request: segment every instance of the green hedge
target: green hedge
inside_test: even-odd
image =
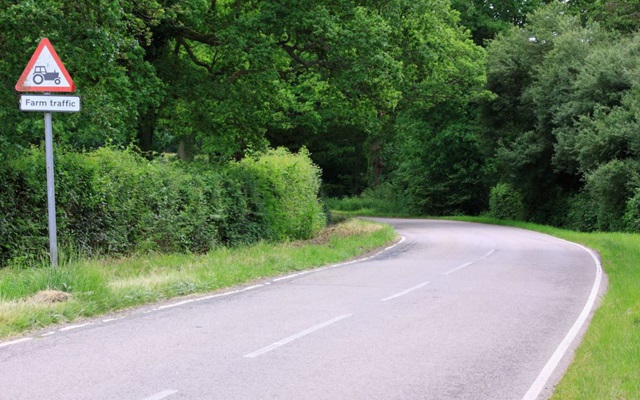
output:
[[[261,156],[243,159],[240,163],[233,165],[234,169],[239,169],[245,175],[250,176],[256,192],[263,217],[269,230],[268,234],[274,240],[297,239],[307,239],[313,237],[325,225],[326,221],[322,206],[318,199],[318,195],[321,185],[319,168],[311,162],[308,151],[303,147],[296,156],[283,148],[279,148]]]
[[[624,218],[624,221],[627,231],[636,233],[640,233],[640,189],[636,189],[633,196],[627,201],[626,206],[626,210]]]
[[[264,240],[307,239],[323,227],[325,222],[318,196],[320,181],[318,168],[312,163],[305,149],[295,155],[283,149],[272,150],[223,167],[193,163],[189,164],[161,159],[150,162],[132,151],[103,148],[92,152],[82,153],[61,151],[56,154],[56,191],[58,234],[61,247],[87,255],[106,254],[124,254],[140,251],[178,251],[203,252],[220,245],[230,246]],[[44,155],[42,149],[32,149],[17,157],[0,161],[0,265],[22,260],[36,260],[46,256],[48,249],[46,182]]]
[[[522,195],[516,190],[506,183],[499,183],[491,189],[489,203],[489,215],[495,218],[510,220],[525,220],[525,214]]]

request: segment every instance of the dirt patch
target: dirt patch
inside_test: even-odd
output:
[[[371,233],[382,229],[382,225],[356,220],[348,220],[337,224],[329,226],[322,230],[317,236],[310,240],[297,242],[298,245],[311,244],[320,245],[328,243],[333,236],[344,237],[361,234]]]
[[[43,304],[51,304],[59,302],[64,302],[68,301],[72,296],[68,293],[64,292],[55,290],[43,290],[45,291],[40,291],[34,295],[28,298],[28,302]]]

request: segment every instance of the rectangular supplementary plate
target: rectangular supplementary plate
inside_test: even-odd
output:
[[[43,112],[79,112],[81,108],[80,96],[54,95],[20,95],[20,111]]]

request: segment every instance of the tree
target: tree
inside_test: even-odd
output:
[[[351,1],[340,1],[331,3],[286,1],[274,2],[250,1],[216,1],[201,4],[192,0],[162,5],[165,17],[149,29],[152,34],[147,50],[147,56],[169,88],[165,103],[149,111],[140,129],[139,140],[145,149],[152,145],[156,128],[171,131],[175,136],[199,143],[205,153],[224,157],[241,154],[247,148],[263,148],[266,144],[264,136],[268,129],[284,129],[304,126],[313,131],[320,129],[325,120],[342,121],[346,124],[365,125],[375,123],[376,108],[390,107],[398,94],[394,88],[398,67],[385,40],[390,28],[381,17],[367,7]],[[174,118],[175,111],[199,109],[194,117]],[[184,72],[175,77],[176,69]]]
[[[575,82],[584,60],[593,45],[606,37],[594,26],[583,27],[579,18],[568,13],[566,4],[557,3],[547,5],[531,15],[528,24],[522,28],[515,27],[499,37],[488,46],[488,88],[498,95],[495,100],[485,105],[483,115],[487,125],[485,139],[488,143],[487,148],[495,152],[500,181],[508,183],[523,195],[528,216],[540,222],[557,223],[557,213],[566,194],[578,190],[581,184],[579,176],[557,169],[553,162],[556,143],[556,132],[572,126],[575,118],[588,110],[586,106],[576,103],[572,97]]]
[[[506,31],[512,26],[523,27],[527,20],[527,15],[531,13],[548,1],[538,0],[505,0],[492,2],[484,0],[452,0],[451,3],[453,8],[461,13],[461,24],[469,29],[473,39],[476,44],[482,46],[486,45],[488,41],[494,38],[498,33]]]
[[[485,162],[480,147],[476,128],[470,123],[473,119],[468,117],[460,117],[458,121],[445,120],[442,127],[427,119],[420,121],[413,119],[399,122],[399,135],[401,139],[396,150],[401,161],[394,175],[394,182],[402,191],[404,201],[412,211],[424,215],[479,214],[487,205],[487,187],[485,175]]]
[[[307,143],[312,154],[317,150],[332,181],[347,184],[351,193],[361,190],[367,182],[376,183],[388,179],[403,161],[392,150],[405,148],[414,140],[430,140],[423,132],[406,132],[405,127],[425,122],[429,132],[466,143],[471,125],[451,113],[436,123],[427,122],[447,110],[461,111],[484,94],[484,51],[471,42],[447,0],[336,1],[180,0],[123,0],[82,4],[65,0],[48,0],[37,6],[30,2],[1,0],[0,27],[10,34],[0,40],[0,54],[9,56],[0,61],[1,76],[19,76],[19,69],[16,55],[25,42],[33,47],[44,34],[51,38],[73,76],[85,106],[82,113],[56,118],[61,143],[89,149],[113,140],[116,144],[136,144],[151,157],[153,151],[175,150],[186,160],[203,153],[212,161],[243,158],[245,153],[284,143],[295,149]],[[26,146],[40,142],[40,121],[15,111],[15,93],[0,98],[0,110],[10,123],[3,128],[1,146]],[[37,29],[28,29],[30,23],[42,19]],[[327,146],[324,137],[332,137],[333,143]]]
[[[637,137],[639,105],[636,96],[639,73],[638,62],[639,40],[637,35],[624,36],[604,30],[596,23],[583,24],[579,16],[569,14],[567,4],[551,4],[533,14],[524,28],[514,28],[489,45],[489,87],[499,96],[485,108],[499,113],[484,115],[488,130],[484,137],[495,152],[501,181],[508,183],[523,195],[528,215],[540,222],[564,224],[585,229],[619,230],[627,227],[625,213],[639,185],[640,157]],[[514,116],[510,125],[503,122],[511,112]]]
[[[640,3],[633,0],[599,0],[590,8],[590,14],[593,19],[600,22],[604,27],[627,34],[635,32],[640,28]]]
[[[417,159],[409,161],[401,150],[416,140],[429,140],[419,130],[424,124],[431,129],[427,119],[447,109],[459,110],[483,94],[484,75],[483,68],[484,52],[469,40],[466,32],[459,26],[457,17],[445,0],[371,2],[366,13],[369,17],[364,21],[376,35],[361,36],[364,29],[354,38],[346,36],[345,51],[352,51],[355,57],[349,63],[350,67],[336,72],[323,70],[323,74],[330,73],[327,78],[343,90],[328,92],[329,86],[320,93],[332,93],[331,98],[314,96],[321,107],[306,106],[310,101],[299,102],[309,108],[304,117],[318,116],[317,121],[331,121],[329,126],[306,124],[305,129],[293,128],[289,129],[307,143],[312,154],[349,155],[349,164],[333,161],[321,166],[326,171],[339,170],[344,176],[344,169],[353,170],[352,180],[347,175],[337,180],[350,186],[347,192],[352,194],[368,182],[363,177],[363,165],[367,166],[370,186],[394,179],[394,171],[404,162],[421,162]],[[294,89],[294,93],[310,93],[307,83]],[[340,146],[328,145],[323,142],[323,137],[327,137]],[[439,123],[435,130],[446,129],[446,123]],[[335,137],[338,132],[345,133],[347,137]],[[424,180],[420,185],[436,184]],[[429,169],[429,165],[423,165],[420,169]],[[369,82],[370,89],[362,83]]]
[[[397,186],[405,201],[416,211],[429,214],[466,213],[478,213],[488,194],[483,178],[483,164],[478,144],[477,131],[473,128],[476,116],[471,110],[474,103],[488,94],[482,89],[485,82],[483,49],[473,44],[463,29],[459,26],[456,14],[448,7],[440,2],[402,2],[413,18],[404,18],[402,12],[388,12],[397,17],[390,23],[395,26],[394,39],[403,66],[402,97],[385,127],[377,138],[382,144],[383,163],[391,168],[390,178]],[[427,12],[434,9],[439,12]]]
[[[0,43],[0,74],[3,87],[0,96],[0,115],[3,121],[0,131],[0,138],[14,146],[24,146],[40,143],[42,134],[42,121],[17,110],[17,95],[12,88],[22,72],[41,37],[49,37],[75,81],[78,93],[83,99],[83,112],[59,116],[54,120],[56,135],[59,141],[80,147],[97,146],[108,140],[127,143],[134,137],[139,107],[149,107],[159,102],[159,90],[162,86],[150,65],[143,60],[144,52],[136,38],[138,33],[132,29],[129,20],[135,17],[122,7],[122,2],[101,1],[80,3],[76,2],[54,1],[34,2],[1,0],[0,5],[0,27],[4,33]]]

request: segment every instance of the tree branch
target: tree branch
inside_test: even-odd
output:
[[[252,71],[248,70],[239,70],[235,72],[228,78],[228,82],[231,84],[233,84],[236,80],[245,75],[249,74]]]
[[[212,46],[220,46],[221,43],[215,34],[206,34],[198,32],[188,28],[183,28],[178,31],[178,36],[181,38],[187,39],[195,41]]]
[[[183,47],[191,59],[195,64],[205,68],[209,73],[213,73],[212,68],[210,65],[201,61],[197,58],[188,44],[182,37],[178,37],[177,40],[178,44]]]
[[[296,48],[292,46],[281,43],[282,47],[292,59],[300,64],[306,68],[309,68],[317,65],[320,66],[325,66],[327,65],[326,61],[318,59],[309,61],[305,60],[296,53]]]

